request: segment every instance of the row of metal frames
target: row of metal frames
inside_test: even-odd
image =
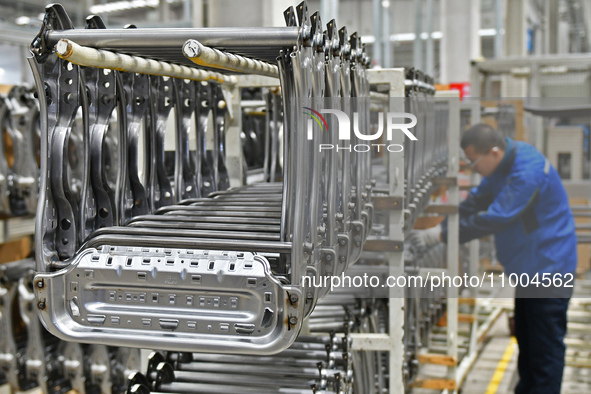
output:
[[[404,346],[405,350],[403,368],[405,382],[409,383],[416,377],[419,371],[418,356],[422,349],[432,346],[432,341],[434,330],[446,311],[446,288],[438,287],[432,290],[429,286],[409,286],[405,289],[404,330]],[[438,269],[445,268],[445,248],[442,244],[424,249],[418,249],[413,245],[405,243],[405,274],[414,277],[424,275],[421,270],[433,268]]]
[[[307,322],[307,327],[312,334],[333,333],[341,334],[352,332],[359,333],[388,333],[388,305],[387,290],[362,287],[351,287],[343,286],[336,289],[320,301]],[[437,326],[446,313],[446,289],[440,287],[432,290],[427,286],[409,286],[405,287],[401,296],[405,297],[404,318],[404,358],[402,363],[404,384],[407,389],[411,391],[411,384],[418,374],[419,370],[418,355],[427,348],[432,349],[437,338]],[[368,351],[352,351],[351,357],[353,361],[355,386],[353,392],[372,393],[386,393],[389,386],[388,373],[388,352]],[[445,264],[444,254],[445,250],[444,245],[419,249],[407,241],[404,246],[405,260],[405,276],[424,276],[423,269],[443,269]],[[346,273],[351,277],[375,276],[380,278],[380,283],[385,283],[390,274],[388,265],[380,264],[380,254],[373,252],[364,252],[359,262]],[[467,259],[468,251],[463,249],[462,260]]]
[[[447,289],[443,286],[439,286],[432,289],[428,286],[421,287],[415,286],[409,286],[405,289],[404,352],[403,374],[406,385],[410,389],[409,384],[416,378],[419,372],[419,366],[418,355],[425,349],[438,352],[446,350],[446,344],[445,329],[437,327],[446,321]],[[441,244],[427,247],[418,247],[410,242],[405,242],[404,250],[405,274],[414,277],[420,276],[425,277],[425,270],[432,269],[436,272],[446,267],[445,246]],[[461,272],[468,272],[470,256],[469,246],[465,244],[460,247],[459,261]],[[491,259],[494,246],[488,241],[482,241],[480,252],[481,258]]]
[[[388,316],[387,299],[370,297],[365,294],[359,294],[364,291],[360,289],[342,288],[336,290],[320,301],[317,307],[310,317],[308,326],[311,334],[334,333],[340,337],[348,337],[350,333],[366,334],[387,333],[387,322]],[[374,394],[388,392],[388,352],[350,350],[351,365],[353,366],[352,383],[352,392]],[[366,272],[365,268],[360,272]]]
[[[407,235],[412,229],[417,219],[429,204],[436,186],[433,178],[445,176],[447,168],[447,143],[449,109],[448,102],[434,99],[435,90],[432,78],[421,71],[412,68],[406,70],[406,110],[416,115],[418,119],[417,126],[413,129],[418,140],[413,143],[405,143],[405,211],[404,230]],[[417,358],[421,349],[430,345],[430,336],[436,324],[445,313],[446,301],[446,289],[438,288],[433,291],[427,286],[409,286],[405,288],[404,354],[403,375],[407,384],[417,376],[419,364]],[[445,266],[444,247],[440,245],[424,249],[405,242],[405,275],[415,277],[422,276],[422,270],[432,268],[440,269]]]
[[[334,331],[343,333],[344,325],[343,315],[354,316],[352,327],[357,327],[355,332],[366,333],[388,333],[388,289],[381,288],[353,287],[342,286],[336,289],[325,298],[321,300],[308,322],[309,331],[320,333]],[[404,385],[411,391],[411,384],[418,374],[419,370],[418,355],[426,349],[435,349],[434,341],[437,337],[437,327],[441,319],[445,316],[447,301],[445,288],[439,287],[432,290],[428,285],[421,286],[409,284],[405,286],[397,282],[397,286],[403,287],[403,292],[396,296],[404,297],[404,311],[403,336],[404,356],[402,362]],[[404,278],[409,282],[411,277],[425,277],[424,270],[445,268],[445,249],[443,245],[425,248],[418,248],[407,240],[404,244]],[[363,359],[364,371],[357,371],[355,379],[367,379],[367,376],[376,376],[373,388],[368,387],[362,393],[380,393],[383,388],[388,386],[388,352],[364,352],[360,351],[356,354]],[[352,278],[366,275],[380,278],[379,283],[386,283],[390,274],[388,265],[384,263],[384,256],[375,252],[364,252],[359,262],[348,271],[347,275]],[[461,261],[468,260],[468,250],[462,250]]]
[[[442,101],[438,102],[434,99],[435,90],[432,78],[419,70],[411,68],[406,70],[405,88],[406,92],[406,111],[417,115],[417,126],[413,129],[417,142],[406,139],[404,152],[405,189],[404,207],[405,211],[405,233],[409,232],[413,227],[419,214],[426,208],[435,186],[431,179],[445,174],[447,153],[447,124],[448,112],[447,103]]]
[[[158,353],[151,355],[146,375],[137,374],[130,381],[129,393],[295,393],[336,393],[351,392],[353,383],[350,378],[353,374],[348,346],[349,339],[330,336],[299,336],[289,349],[272,356],[254,356],[226,355],[207,353],[168,353],[166,357]]]
[[[242,114],[242,131],[240,136],[242,145],[244,162],[244,176],[247,184],[259,182],[280,182],[282,178],[282,159],[281,138],[283,130],[283,113],[282,102],[279,88],[270,89],[266,88],[253,88],[251,89],[243,89],[241,102]]]
[[[16,85],[6,94],[0,96],[0,129],[2,133],[0,140],[0,215],[5,217],[18,216],[31,216],[36,214],[38,193],[39,171],[39,108],[33,91],[23,86]]]
[[[404,172],[405,176],[404,203],[405,214],[404,219],[405,236],[412,229],[417,219],[423,214],[431,199],[435,186],[434,178],[445,176],[447,157],[447,145],[449,106],[447,101],[435,98],[433,80],[418,70],[408,68],[405,72],[406,97],[405,101],[406,111],[417,116],[417,124],[412,130],[418,141],[404,140]],[[437,324],[446,311],[446,296],[445,289],[438,288],[433,291],[427,286],[412,285],[407,283],[402,292],[396,293],[398,297],[404,297],[404,358],[402,363],[404,384],[408,390],[412,390],[410,385],[417,375],[419,369],[418,354],[432,344],[431,339]],[[406,239],[403,246],[404,264],[404,279],[421,276],[425,277],[425,270],[445,268],[444,249],[442,245],[431,248],[418,247]],[[358,263],[347,273],[351,276],[367,274],[380,277],[383,284],[390,274],[388,255],[380,252],[364,251]],[[371,235],[379,239],[388,238],[390,229],[390,211],[376,210]],[[384,298],[393,297],[387,289],[378,289],[346,288],[349,295],[367,301],[376,299],[384,303]],[[389,183],[389,174],[382,158],[378,157],[372,163],[372,177],[377,181],[377,191]],[[387,308],[380,308],[377,322],[387,321]],[[382,111],[387,110],[379,107],[385,104],[375,93],[374,104]],[[387,357],[383,356],[382,368],[387,367]],[[384,327],[379,324],[377,332],[383,332]]]
[[[382,393],[387,387],[384,353],[355,351],[350,348],[350,332],[376,332],[384,330],[384,303],[374,300],[360,300],[350,296],[329,296],[322,300],[309,319],[311,335],[300,335],[287,350],[272,356],[223,355],[208,353],[152,353],[145,374],[134,374],[130,379],[127,393],[335,393]]]
[[[119,393],[127,390],[129,374],[140,369],[140,354],[139,349],[115,348],[99,345],[89,345],[62,341],[45,330],[37,316],[36,300],[33,288],[34,269],[34,261],[30,259],[0,265],[0,329],[2,333],[0,337],[0,385],[9,384],[12,390],[22,392],[38,387],[45,393],[65,393],[74,390],[79,393]]]
[[[302,106],[339,109],[351,116],[356,111],[361,132],[367,132],[369,105],[350,99],[370,97],[365,71],[369,61],[356,34],[349,36],[345,28],[338,30],[333,20],[324,28],[317,13],[309,15],[305,2],[284,12],[288,28],[250,29],[253,40],[235,40],[236,53],[259,55],[259,59],[243,58],[202,45],[191,38],[204,36],[209,31],[229,42],[236,37],[236,29],[153,29],[150,38],[135,39],[138,29],[116,29],[114,41],[98,16],[89,18],[85,30],[75,30],[61,5],[48,5],[42,29],[32,44],[31,63],[41,100],[41,165],[40,210],[36,222],[37,270],[34,287],[42,305],[41,318],[50,332],[63,339],[110,345],[124,343],[131,346],[182,351],[264,354],[281,352],[294,341],[304,320],[329,289],[312,286],[303,276],[339,275],[358,259],[372,223],[370,156],[346,149],[325,154],[318,151],[320,143],[338,144],[338,134],[323,132],[301,112]],[[229,59],[226,68],[278,76],[281,89],[283,123],[280,181],[230,186],[224,137],[233,117],[227,91],[236,83],[236,76],[169,64],[180,59],[180,48],[197,63],[210,69],[224,67],[195,57],[214,51],[216,59]],[[137,51],[151,61],[95,47],[104,42],[131,47],[140,41]],[[124,63],[103,69],[84,62],[89,59],[119,59]],[[258,52],[263,43],[274,49],[277,66],[264,62],[267,52]],[[174,164],[167,165],[166,139],[174,135]],[[159,69],[181,69],[176,78],[158,75]],[[277,179],[270,156],[268,181]],[[191,132],[196,133],[196,149],[189,146]],[[148,65],[141,73],[133,66],[140,64]],[[354,136],[344,144],[353,145],[359,140]],[[141,166],[138,158],[143,155],[147,165]],[[302,131],[311,126],[311,138]],[[179,55],[168,52],[179,47]]]

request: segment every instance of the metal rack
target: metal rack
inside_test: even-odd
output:
[[[394,276],[404,275],[404,267],[403,252],[401,246],[404,240],[404,215],[402,210],[404,194],[404,171],[399,170],[404,168],[404,153],[393,155],[387,155],[387,163],[388,183],[386,187],[388,191],[388,196],[374,202],[377,210],[383,207],[389,207],[389,239],[376,241],[369,239],[366,245],[366,249],[374,248],[384,251],[389,264],[389,275]],[[389,393],[404,393],[404,382],[402,370],[403,350],[404,296],[403,289],[389,287],[388,322],[389,334],[352,334],[352,349],[374,351],[387,349],[389,353]],[[404,84],[405,78],[404,69],[385,69],[381,70],[370,70],[368,74],[369,84],[383,84],[388,85],[389,109],[393,112],[404,112],[403,101],[405,90]],[[393,136],[393,143],[404,143],[404,135]],[[397,97],[401,100],[391,100]]]
[[[389,275],[396,276],[404,275],[404,265],[402,245],[404,240],[404,214],[402,210],[404,195],[404,172],[399,169],[404,168],[404,154],[387,155],[386,164],[388,175],[388,185],[377,185],[377,190],[388,190],[388,195],[373,198],[377,210],[383,209],[388,211],[390,227],[388,239],[368,239],[364,250],[381,251],[385,253],[389,266]],[[459,190],[457,179],[459,168],[459,145],[460,119],[459,114],[460,106],[458,92],[444,92],[436,94],[436,101],[446,101],[449,105],[448,130],[448,160],[446,177],[433,180],[448,187],[448,204],[436,208],[448,214],[448,245],[446,253],[448,264],[446,272],[450,277],[458,274],[459,248],[459,216],[457,208],[459,201]],[[405,387],[402,363],[404,352],[402,341],[404,334],[404,293],[398,288],[390,287],[388,308],[389,312],[388,324],[389,330],[387,334],[351,334],[352,350],[377,351],[389,350],[389,393],[404,393]],[[452,360],[454,364],[448,367],[447,378],[439,381],[452,390],[456,390],[464,379],[476,355],[476,346],[472,346],[469,353],[460,364],[457,364],[458,354],[458,288],[450,287],[447,291],[447,357],[437,360]],[[391,100],[404,97],[404,69],[399,69],[369,70],[368,77],[370,84],[388,84],[389,110],[393,112],[404,112],[402,100]],[[472,342],[476,343],[476,320],[472,325]],[[399,140],[392,143],[404,143],[402,135]],[[424,383],[426,388],[436,380]]]
[[[388,210],[390,227],[388,239],[369,239],[365,250],[376,250],[385,252],[389,265],[389,275],[394,276],[404,275],[404,265],[402,245],[404,240],[404,213],[402,209],[404,196],[404,172],[399,170],[404,166],[404,154],[386,155],[388,183],[384,185],[376,185],[376,190],[388,190],[388,195],[377,195],[373,197],[376,210]],[[389,334],[375,334],[350,333],[351,350],[370,351],[378,351],[389,350],[389,392],[394,393],[404,392],[405,386],[402,365],[404,349],[402,342],[404,334],[404,294],[402,288],[389,288]],[[261,76],[245,75],[236,77],[236,83],[229,91],[231,105],[229,111],[237,115],[232,117],[226,132],[228,174],[232,185],[245,184],[240,137],[240,133],[242,129],[240,113],[241,104],[240,89],[246,87],[277,87],[277,80]],[[455,142],[459,139],[459,117],[450,116],[448,126],[451,133],[448,140],[449,150],[448,172],[445,177],[434,180],[449,187],[449,202],[444,210],[450,214],[450,246],[447,251],[447,261],[458,261],[458,244],[452,240],[454,221],[453,207],[459,202],[457,182],[457,172],[459,168],[459,148]],[[404,69],[389,69],[368,71],[368,77],[371,84],[388,85],[389,112],[403,112],[404,82]],[[448,345],[448,357],[454,359],[458,358],[458,327],[457,323],[458,309],[457,289],[448,289],[448,327],[447,331]],[[469,357],[465,357],[461,364],[448,367],[448,380],[456,382],[453,387],[458,387],[464,377],[476,353],[471,351]],[[448,102],[450,114],[459,113],[459,103],[455,94],[439,94],[435,100]],[[447,270],[448,275],[455,275],[459,272],[456,264],[449,264]],[[404,134],[394,135],[393,143],[404,143]]]
[[[388,239],[369,239],[366,250],[377,250],[385,252],[389,263],[389,275],[396,276],[404,275],[404,266],[402,244],[404,240],[404,213],[402,209],[404,194],[404,172],[399,170],[404,167],[404,154],[387,155],[388,185],[376,185],[376,190],[388,190],[387,196],[377,194],[373,199],[376,210],[388,210],[390,227]],[[402,368],[403,352],[404,295],[400,288],[389,288],[389,334],[375,334],[350,333],[351,350],[372,351],[389,350],[389,392],[394,393],[404,392],[405,384]],[[447,261],[458,261],[458,243],[452,239],[454,232],[454,218],[458,214],[453,212],[459,201],[457,181],[457,174],[459,167],[459,148],[455,142],[459,139],[459,116],[450,116],[448,126],[451,133],[448,140],[449,150],[448,171],[445,178],[434,179],[434,182],[447,185],[449,193],[449,202],[445,208],[438,206],[432,209],[447,212],[450,216],[450,246],[447,250]],[[227,129],[227,158],[228,174],[232,185],[245,183],[240,141],[241,117],[233,115]],[[370,84],[388,85],[389,112],[403,112],[404,82],[404,69],[389,69],[387,70],[371,70],[368,74]],[[458,299],[457,288],[448,289],[448,325],[447,330],[448,350],[447,357],[454,360],[458,359]],[[274,79],[260,76],[245,75],[237,77],[237,81],[230,91],[231,101],[230,110],[239,115],[241,106],[240,89],[244,87],[276,87],[278,82]],[[459,387],[476,356],[476,345],[469,351],[460,364],[449,366],[446,383],[451,387]],[[456,94],[438,94],[435,100],[448,102],[450,114],[459,114],[459,104]],[[457,275],[459,266],[450,263],[447,268],[447,275]],[[475,321],[472,325],[473,333],[471,340],[475,345],[478,332]],[[391,143],[403,143],[404,137],[401,133]]]
[[[444,273],[452,278],[459,274],[459,215],[458,211],[459,195],[458,177],[460,157],[459,153],[460,123],[460,105],[458,92],[452,91],[448,92],[437,92],[435,98],[436,102],[446,102],[449,108],[448,125],[448,147],[447,170],[445,177],[433,178],[432,182],[438,185],[447,186],[447,204],[431,204],[423,212],[448,216],[448,236],[446,252],[447,267],[443,269],[432,269],[426,268],[422,270],[424,275],[435,275]],[[447,351],[445,355],[426,352],[420,355],[419,361],[423,364],[434,364],[446,367],[445,377],[421,377],[412,382],[410,386],[418,388],[442,390],[456,393],[470,367],[472,358],[477,354],[471,351],[463,358],[462,362],[458,364],[459,352],[458,322],[459,312],[459,293],[457,287],[451,286],[446,289],[446,343]],[[475,335],[474,329],[471,335]]]
[[[351,229],[355,227],[357,223],[361,223],[365,215],[369,212],[373,213],[373,209],[385,212],[387,212],[388,220],[387,236],[376,236],[368,238],[367,242],[364,250],[370,252],[379,252],[384,256],[387,263],[387,269],[388,275],[395,277],[405,276],[405,263],[403,254],[405,233],[412,226],[414,217],[421,212],[432,212],[449,215],[449,247],[446,252],[448,264],[446,268],[443,269],[447,275],[453,276],[459,273],[457,262],[459,257],[458,242],[458,232],[459,222],[457,206],[459,202],[459,190],[457,182],[457,176],[459,168],[459,148],[456,143],[459,139],[459,100],[455,93],[437,95],[435,101],[447,102],[449,112],[447,127],[449,131],[447,143],[449,152],[447,164],[447,172],[444,176],[434,175],[440,172],[429,172],[426,176],[432,178],[428,178],[428,186],[424,189],[430,192],[432,185],[444,185],[448,187],[448,192],[449,202],[445,205],[424,208],[423,204],[417,204],[413,206],[412,219],[407,220],[406,216],[408,213],[405,209],[405,196],[408,192],[408,185],[405,192],[405,154],[401,152],[397,154],[388,154],[384,155],[384,161],[387,177],[385,184],[375,185],[375,194],[363,193],[364,189],[370,192],[372,189],[369,180],[360,176],[356,179],[355,190],[357,194],[355,198],[364,205],[363,210],[360,210],[361,206],[357,207],[361,221],[357,217],[355,221],[351,221],[352,225],[346,224]],[[389,301],[388,306],[387,333],[377,333],[380,331],[360,332],[350,332],[346,329],[343,335],[344,341],[338,345],[333,341],[336,337],[332,335],[321,340],[302,337],[300,344],[304,343],[306,344],[301,346],[308,346],[308,343],[335,345],[335,352],[343,354],[354,353],[354,351],[369,352],[379,352],[388,351],[388,362],[389,392],[394,393],[404,392],[408,383],[404,375],[403,366],[405,351],[403,340],[405,334],[404,330],[405,310],[405,288],[390,287],[388,290]],[[225,126],[224,134],[226,141],[225,154],[228,183],[231,187],[246,185],[246,170],[243,159],[244,154],[241,148],[241,132],[243,131],[241,113],[242,109],[241,88],[248,87],[262,87],[271,88],[277,86],[277,80],[268,77],[247,75],[236,76],[232,75],[222,75],[225,78],[233,80],[229,87],[222,92],[223,96],[212,96],[217,100],[223,98],[223,103],[218,100],[218,104],[224,104],[218,108],[227,110],[229,114],[228,119],[228,123],[223,124]],[[465,376],[465,372],[468,370],[475,355],[475,346],[471,346],[467,355],[458,366],[458,348],[459,344],[458,331],[458,306],[459,302],[458,297],[458,288],[451,288],[447,289],[446,300],[447,298],[447,329],[446,333],[447,355],[438,358],[434,357],[437,364],[448,365],[446,379],[438,381],[443,382],[449,389],[454,390],[458,388]],[[367,76],[369,84],[386,86],[387,110],[394,113],[401,113],[405,112],[405,106],[403,100],[405,96],[405,70],[401,69],[385,69],[383,70],[371,70],[367,72]],[[157,356],[150,360],[152,367],[145,368],[141,367],[142,371],[148,371],[148,379],[158,380],[160,376],[166,376],[166,370],[156,370],[163,361],[159,361]],[[347,356],[344,357],[345,362],[338,367],[345,367],[341,370],[333,368],[331,378],[335,378],[336,383],[334,386],[337,392],[340,391],[339,386],[340,373],[348,373],[354,370],[350,366]],[[178,359],[174,360],[166,359],[171,362],[168,368],[175,362],[180,363],[190,363],[195,360],[184,361],[180,360],[182,353],[187,351],[186,347],[182,347],[177,344],[176,349],[177,352],[169,352],[166,357],[172,355]],[[70,32],[81,35],[74,37],[76,41],[83,42],[83,37],[87,37],[97,35],[105,35],[111,33],[98,31]],[[421,125],[424,135],[420,138],[424,138],[421,142],[426,151],[434,146],[431,141],[427,141],[425,136],[432,131],[426,123]],[[43,289],[49,287],[47,283],[50,279],[48,277],[35,282],[34,286],[37,292],[47,292],[42,294],[50,294],[50,292]],[[403,146],[408,142],[403,133],[395,133],[389,142]],[[69,92],[67,86],[60,86],[66,93],[64,102],[70,105],[71,94],[79,94],[75,91]],[[77,279],[68,287],[70,292],[78,292],[79,286],[79,280]],[[368,164],[365,160],[367,157],[362,158],[357,158],[353,165],[359,166],[360,168]],[[169,329],[174,322],[164,320],[159,322],[162,329]],[[37,306],[42,310],[46,309],[45,298],[40,297]],[[159,82],[162,88],[161,99],[165,98],[166,87],[166,80]],[[65,65],[63,72],[74,77],[79,78],[81,74],[72,73]],[[169,285],[168,288],[177,283],[173,277],[172,281],[167,279],[161,286]],[[364,376],[363,372],[359,372],[359,377],[368,380],[372,380],[373,374],[368,374]],[[89,270],[84,272],[83,276],[89,278],[93,279],[95,274]],[[146,280],[146,275],[142,273],[138,273],[137,277],[132,278],[141,281]],[[64,41],[62,47],[56,49],[56,53],[62,49],[68,49],[71,44]],[[119,325],[119,317],[108,320],[108,324]],[[422,201],[426,201],[425,194],[428,197],[422,186],[417,188],[422,194]],[[75,302],[68,305],[74,311],[79,312],[78,306]],[[219,346],[211,345],[210,350],[217,353],[221,351]],[[320,381],[328,375],[320,369],[319,373]],[[164,346],[169,346],[173,349],[171,335],[169,335],[168,342]],[[476,332],[476,325],[473,321],[472,330],[473,339]],[[261,347],[256,348],[256,343],[250,351],[261,351]],[[289,28],[285,32],[293,35],[295,29]],[[308,186],[310,192],[309,195],[315,195],[313,187]],[[366,220],[367,228],[371,227],[372,219]],[[55,291],[57,298],[62,297],[62,291]],[[67,231],[70,227],[68,221],[62,230]],[[105,264],[109,265],[112,260],[108,258],[104,258]],[[293,302],[290,294],[289,302],[292,304],[297,303],[297,296]],[[125,252],[135,253],[140,250],[127,249]],[[111,82],[103,85],[106,88],[114,86]],[[131,257],[126,262],[130,267],[133,262]],[[194,329],[194,324],[188,322],[187,327]],[[97,323],[102,325],[104,316],[98,316],[101,320]],[[421,166],[430,161],[421,159]],[[83,77],[85,78],[95,77],[89,73]],[[366,87],[356,87],[356,93]],[[365,241],[365,235],[355,234]],[[51,39],[56,39],[50,34],[44,38]],[[415,160],[413,156],[409,156],[406,161]],[[62,183],[57,183],[56,190],[64,184]],[[367,194],[370,194],[372,198],[365,201]],[[360,249],[360,242],[355,239],[358,249]],[[288,322],[292,325],[291,320],[296,316],[290,316]],[[206,138],[215,138],[211,132]],[[331,220],[335,215],[331,216],[330,211],[327,215]],[[429,272],[430,268],[426,268],[421,272]],[[175,295],[172,295],[172,303],[176,300]],[[181,376],[186,370],[179,369]],[[196,276],[195,278],[200,282],[202,277]],[[315,370],[311,376],[318,377]],[[36,54],[41,57],[45,54],[40,52]],[[142,295],[138,295],[140,302],[143,300]],[[189,298],[188,304],[193,302],[193,298]],[[302,126],[304,123],[298,123],[294,126]],[[423,177],[417,184],[422,185]],[[298,184],[293,189],[299,188],[302,185]],[[65,56],[67,51],[58,54]],[[355,229],[355,232],[364,233],[358,229]],[[348,322],[348,318],[343,325],[347,326]],[[131,69],[127,72],[139,72]],[[418,110],[424,110],[425,107],[419,107]],[[371,213],[365,216],[371,219]],[[113,301],[115,298],[116,294],[112,293]],[[132,343],[136,338],[128,339]],[[152,372],[155,373],[154,377],[149,376]],[[314,142],[321,142],[320,137]],[[256,54],[248,52],[245,54],[254,55]],[[317,80],[322,81],[325,75]],[[293,127],[294,130],[299,130],[299,127]],[[63,38],[63,30],[59,36]],[[352,41],[357,46],[356,39]],[[119,56],[114,54],[109,54],[109,56]],[[174,265],[172,258],[170,266]],[[94,20],[94,23],[98,25],[98,21]],[[309,146],[302,144],[302,148]],[[278,249],[278,253],[285,249]],[[145,253],[152,253],[149,249]],[[355,233],[350,229],[352,236]],[[145,346],[146,342],[139,344]],[[168,272],[167,273],[173,272],[171,268]],[[292,274],[297,279],[298,275]],[[174,380],[174,375],[169,381]],[[105,49],[113,49],[110,46]],[[70,85],[67,81],[64,85]],[[62,242],[64,246],[68,242]],[[133,297],[131,293],[127,297]],[[297,327],[293,331],[298,332]],[[161,256],[150,256],[149,258]],[[319,263],[318,267],[323,268]],[[237,327],[243,330],[244,327]],[[202,348],[196,351],[203,351]],[[209,146],[211,141],[207,141]],[[157,249],[154,253],[159,253]],[[162,252],[166,255],[166,250]],[[160,259],[156,261],[160,264]],[[123,295],[119,295],[120,300]],[[143,321],[141,325],[146,325]],[[218,375],[217,379],[222,379]],[[137,384],[142,384],[139,380]],[[181,259],[180,264],[184,263]],[[141,51],[135,54],[141,54]],[[365,173],[359,173],[365,176]],[[310,227],[315,231],[317,229]],[[346,208],[347,204],[343,203]],[[328,270],[321,272],[326,273]],[[476,343],[475,339],[471,340]],[[228,34],[227,30],[224,34]],[[157,262],[153,262],[155,266]],[[158,294],[156,299],[158,302]],[[172,329],[176,329],[175,325]],[[97,260],[101,258],[100,255]]]

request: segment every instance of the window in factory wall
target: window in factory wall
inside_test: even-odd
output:
[[[571,153],[558,153],[558,166],[557,170],[562,180],[563,179],[571,179]]]

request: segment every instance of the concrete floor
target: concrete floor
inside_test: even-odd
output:
[[[518,353],[517,344],[510,338],[506,312],[495,324],[489,333],[489,339],[474,366],[467,376],[461,390],[461,394],[498,394],[513,393],[519,378],[517,370],[517,357]],[[584,367],[568,365],[568,361],[564,370],[561,394],[576,394],[591,393],[591,364]],[[569,344],[569,340],[581,339],[581,333],[570,327],[576,324],[569,315],[569,331],[567,335],[567,360],[575,351]],[[573,312],[578,308],[571,306],[571,311]],[[502,357],[508,352],[510,353],[510,357]],[[496,373],[495,380],[492,376]],[[570,303],[578,301],[576,299]]]
[[[506,313],[497,320],[488,334],[490,338],[473,367],[467,376],[461,391],[464,394],[479,394],[508,393],[512,392],[517,381],[516,377],[517,373],[517,346],[511,339],[508,326]],[[502,359],[506,354],[511,357]]]

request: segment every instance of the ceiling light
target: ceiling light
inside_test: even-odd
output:
[[[131,9],[143,8],[148,7],[158,7],[159,3],[159,0],[132,0],[130,1],[118,1],[101,4],[94,5],[89,8],[90,12],[94,14],[101,14],[121,11]]]
[[[16,18],[15,23],[18,25],[25,25],[29,24],[31,20],[30,17],[26,16],[20,16]]]

